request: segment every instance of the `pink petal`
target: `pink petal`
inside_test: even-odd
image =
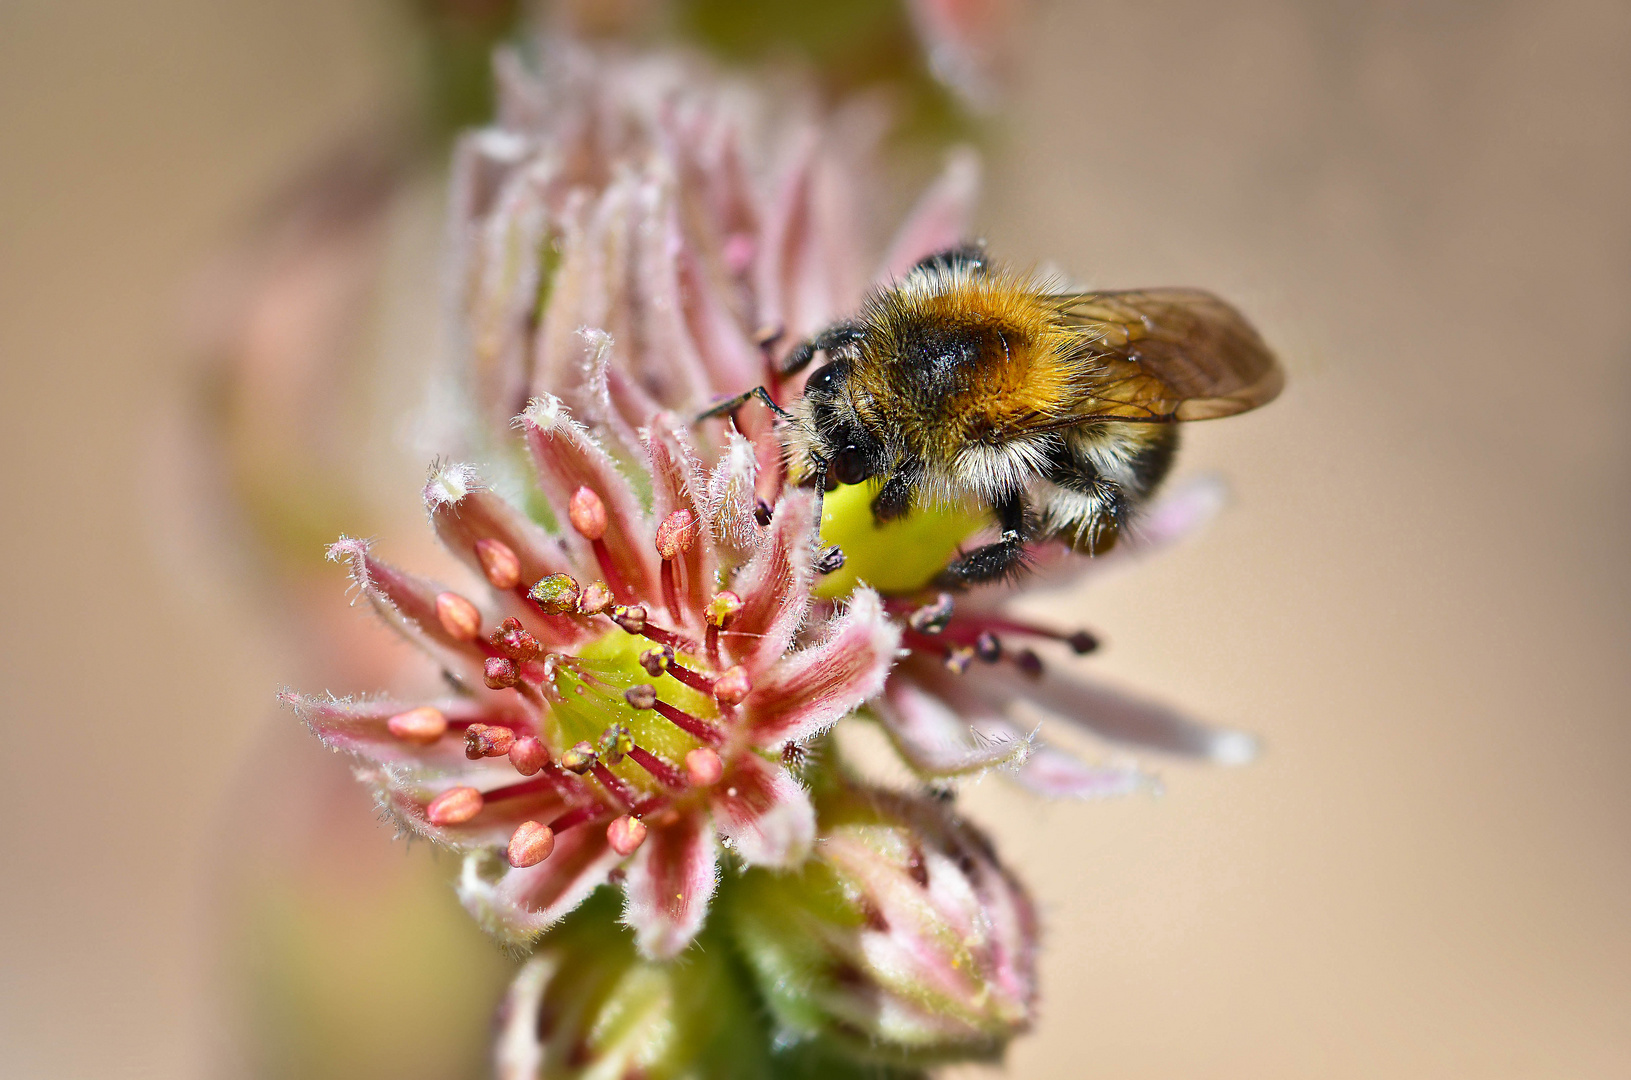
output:
[[[558,835],[551,856],[532,867],[517,869],[498,862],[503,868],[496,879],[485,877],[482,869],[492,869],[493,860],[475,855],[467,857],[457,889],[464,906],[488,932],[518,943],[536,938],[583,902],[593,890],[606,882],[611,872],[622,859],[607,843],[603,823],[585,822]]]
[[[349,561],[355,586],[387,623],[430,653],[433,659],[463,676],[469,682],[480,683],[481,664],[487,654],[480,647],[480,637],[472,641],[460,641],[446,631],[436,613],[436,597],[445,590],[429,579],[407,572],[373,557],[368,542],[343,536],[327,550],[329,561]],[[484,626],[492,621],[483,617]]]
[[[967,241],[972,234],[972,218],[980,187],[980,163],[977,155],[966,147],[952,153],[941,176],[921,197],[891,243],[878,277],[879,283],[888,283],[902,278],[912,266],[928,256],[957,246]]]
[[[672,822],[649,821],[649,833],[628,868],[625,884],[625,905],[623,921],[635,931],[637,945],[643,954],[655,959],[669,959],[686,949],[702,926],[717,882],[716,841],[713,827],[704,813],[679,813]]]
[[[1090,765],[1063,751],[1050,746],[1038,746],[1014,772],[1014,780],[1030,790],[1045,797],[1087,799],[1124,796],[1155,785],[1153,779],[1141,770],[1131,765]]]
[[[755,518],[755,494],[757,474],[757,457],[754,445],[736,431],[726,433],[724,448],[714,469],[708,477],[707,498],[709,512],[708,519],[715,544],[740,554],[753,550],[759,541],[760,531]]]
[[[980,772],[993,767],[1015,764],[1024,760],[1031,750],[1031,740],[1003,724],[996,730],[974,724],[975,715],[953,710],[945,702],[909,678],[898,676],[888,681],[884,695],[871,705],[898,751],[913,770],[924,777],[945,777]]]
[[[846,610],[831,622],[826,639],[783,660],[760,677],[743,706],[753,720],[751,733],[758,746],[775,747],[805,739],[822,731],[881,690],[899,647],[900,630],[885,614],[876,591],[862,587],[854,593]]]
[[[529,705],[516,694],[489,691],[482,687],[482,697],[453,699],[432,704],[448,718],[448,732],[429,746],[407,743],[392,735],[387,726],[389,718],[422,704],[384,699],[343,699],[309,696],[286,690],[277,696],[329,748],[351,754],[398,774],[438,778],[456,773],[462,777],[471,763],[464,755],[464,728],[475,722],[505,726],[524,733],[536,731],[536,720]]]
[[[750,679],[757,680],[762,671],[778,661],[788,651],[809,610],[816,506],[813,493],[788,487],[774,509],[771,524],[756,555],[739,572],[730,586],[745,603],[723,638],[734,660],[747,668]]]
[[[671,616],[696,633],[703,632],[699,614],[712,597],[719,566],[707,525],[706,477],[689,435],[669,414],[658,414],[643,433],[653,484],[653,516],[660,522],[676,511],[689,511],[698,523],[699,533],[696,541],[676,561],[676,587],[683,610]]]
[[[714,789],[711,801],[716,830],[733,844],[738,855],[749,864],[791,869],[808,855],[815,833],[815,815],[808,794],[786,768],[772,764],[752,754],[744,754]]]
[[[657,560],[651,530],[636,495],[610,457],[570,415],[558,399],[547,395],[534,400],[519,419],[535,464],[538,484],[562,521],[573,493],[581,486],[593,490],[607,506],[608,525],[603,539],[620,582],[609,582],[620,602],[630,603],[641,597],[657,596]],[[568,538],[578,553],[574,561],[587,567],[597,564],[590,543],[573,534]]]

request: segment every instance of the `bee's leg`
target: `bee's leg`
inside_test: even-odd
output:
[[[697,416],[697,422],[732,414],[750,399],[757,397],[779,418],[785,420],[792,419],[791,414],[782,408],[771,398],[767,389],[761,385],[717,404]]]
[[[935,583],[942,588],[964,587],[1014,576],[1023,569],[1025,562],[1025,544],[1028,533],[1027,510],[1022,492],[1015,491],[993,507],[1002,527],[1000,538],[995,542],[969,551],[947,566],[937,577]]]
[[[818,352],[826,352],[830,355],[833,350],[859,339],[861,332],[860,328],[851,324],[840,324],[830,327],[795,347],[784,359],[778,370],[778,374],[783,377],[795,374],[807,366]]]
[[[891,473],[870,504],[875,523],[880,524],[903,517],[908,513],[918,478],[916,473],[910,469],[900,468]]]

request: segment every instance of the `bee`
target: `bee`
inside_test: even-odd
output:
[[[1024,569],[1027,543],[1056,539],[1089,554],[1105,551],[1170,470],[1178,446],[1178,423],[1234,415],[1270,402],[1284,386],[1282,369],[1259,335],[1234,308],[1207,292],[1185,289],[1068,293],[992,264],[981,246],[963,246],[922,259],[894,286],[870,296],[856,316],[822,331],[788,352],[779,373],[789,377],[824,353],[828,361],[807,379],[800,399],[784,411],[762,386],[710,409],[702,418],[726,415],[756,395],[780,416],[792,479],[825,486],[878,481],[870,509],[879,524],[901,517],[920,501],[977,499],[990,509],[1001,529],[997,540],[963,553],[940,574],[940,587],[962,587],[1012,576]]]

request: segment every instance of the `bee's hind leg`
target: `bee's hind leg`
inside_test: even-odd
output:
[[[993,507],[1003,529],[998,541],[967,551],[938,574],[934,583],[941,588],[959,588],[1016,576],[1025,569],[1026,561],[1025,543],[1029,532],[1026,506],[1022,494],[1016,491]]]

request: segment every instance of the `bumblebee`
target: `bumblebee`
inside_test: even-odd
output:
[[[793,480],[826,485],[879,482],[870,509],[879,523],[906,515],[916,501],[978,499],[991,509],[1002,531],[996,541],[963,553],[941,573],[941,587],[965,586],[1014,575],[1024,567],[1026,543],[1056,538],[1086,553],[1103,552],[1169,471],[1178,445],[1177,423],[1233,415],[1267,403],[1283,388],[1283,372],[1259,335],[1234,308],[1203,290],[1161,289],[1114,292],[1061,292],[990,263],[982,247],[967,246],[924,258],[891,288],[872,295],[853,319],[828,328],[787,353],[780,374],[793,375],[824,353],[828,362],[809,376],[800,399],[784,412],[763,386],[710,409],[703,417],[728,414],[756,395],[780,416]]]

